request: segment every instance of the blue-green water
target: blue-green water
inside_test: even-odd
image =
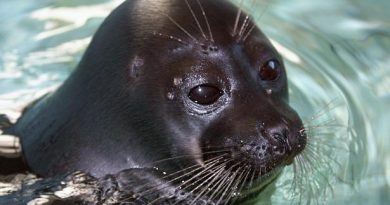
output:
[[[258,20],[258,24],[271,39],[285,58],[290,81],[291,103],[306,121],[309,132],[309,147],[306,152],[296,164],[296,170],[292,167],[287,168],[277,183],[275,192],[272,197],[273,204],[290,204],[298,201],[325,204],[390,204],[390,117],[390,12],[390,0],[331,0],[323,1],[301,0],[254,0],[246,0],[243,4]],[[16,117],[21,108],[30,101],[47,92],[56,88],[69,74],[77,64],[93,34],[106,15],[122,1],[94,0],[44,0],[38,1],[16,0],[0,0],[0,112]],[[258,204],[262,204],[260,197]]]

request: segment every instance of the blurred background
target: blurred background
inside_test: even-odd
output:
[[[252,14],[258,25],[271,39],[284,58],[289,78],[291,104],[305,120],[306,126],[309,130],[309,146],[306,153],[302,155],[301,161],[286,169],[276,184],[276,190],[272,197],[273,204],[297,204],[309,202],[313,204],[390,204],[390,26],[390,0],[333,0],[323,1],[301,0],[234,0],[235,3]],[[29,102],[59,86],[74,69],[90,41],[93,34],[110,11],[120,4],[123,0],[42,0],[38,1],[16,0],[0,0],[0,113],[4,113],[16,119],[21,109]],[[263,204],[260,195],[257,204]]]

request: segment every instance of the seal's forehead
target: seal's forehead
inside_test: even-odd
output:
[[[253,25],[250,18],[244,12],[227,0],[174,0],[172,2],[171,9],[167,13],[162,15],[167,19],[166,26],[172,28],[169,24],[174,25],[173,28],[180,31],[182,36],[200,41],[207,40],[219,42],[231,41],[240,30],[242,24]],[[240,18],[238,23],[236,18]],[[165,26],[163,30],[167,29]]]
[[[228,0],[134,0],[127,1],[129,12],[129,22],[125,29],[130,29],[135,35],[134,37],[140,41],[148,40],[152,40],[156,37],[170,39],[176,41],[186,41],[186,43],[196,43],[215,42],[221,45],[242,41],[253,31],[258,30],[249,15]]]

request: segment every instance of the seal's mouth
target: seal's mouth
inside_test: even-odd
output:
[[[222,173],[226,175],[231,175],[231,178],[235,178],[236,184],[233,186],[236,191],[236,195],[245,195],[253,192],[258,191],[264,188],[272,181],[274,181],[281,172],[286,163],[276,156],[270,151],[271,154],[267,156],[265,155],[260,155],[262,159],[254,160],[253,157],[249,156],[248,152],[242,151],[243,147],[236,146],[231,148],[224,153],[220,153],[214,154],[210,151],[204,153],[212,153],[210,154],[206,154],[205,159],[220,158],[219,162],[214,165],[215,166],[220,165],[223,169]],[[207,170],[209,165],[204,166]],[[261,149],[255,148],[258,152]],[[211,170],[212,172],[216,170]]]
[[[281,173],[284,167],[291,164],[304,147],[304,140],[292,141],[293,137],[286,135],[279,135],[275,134],[271,137],[260,136],[250,137],[242,137],[237,140],[230,138],[219,137],[219,139],[227,139],[223,146],[211,146],[217,144],[207,142],[205,147],[202,148],[204,165],[202,165],[202,169],[196,172],[193,186],[188,189],[191,193],[199,193],[195,190],[202,190],[200,194],[208,198],[214,199],[216,196],[220,197],[224,204],[229,204],[235,201],[242,201],[247,199],[257,193],[261,192],[270,185],[273,184]],[[305,136],[299,134],[299,138],[305,139]]]

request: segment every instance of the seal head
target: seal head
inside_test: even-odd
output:
[[[26,111],[15,127],[14,132],[21,137],[26,160],[33,171],[44,176],[79,170],[86,171],[97,177],[131,168],[149,168],[154,167],[164,173],[177,173],[165,182],[177,187],[187,179],[185,189],[197,192],[193,187],[207,188],[206,184],[198,184],[207,179],[212,184],[219,182],[224,188],[213,187],[220,194],[234,188],[238,190],[261,189],[276,177],[284,166],[290,164],[296,155],[304,149],[306,142],[302,122],[298,115],[288,104],[287,76],[282,59],[267,38],[243,12],[225,0],[135,0],[123,2],[105,21],[96,34],[78,67],[64,84],[55,92],[47,96]]]

